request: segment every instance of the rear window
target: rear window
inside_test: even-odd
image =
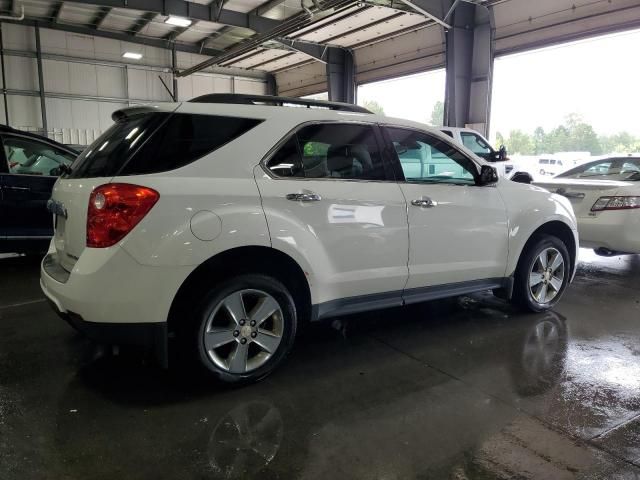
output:
[[[71,178],[76,178],[157,173],[176,169],[186,165],[214,151],[247,132],[259,124],[261,120],[242,118],[205,115],[154,113],[136,117],[131,117],[117,123],[84,152],[72,168]]]
[[[169,114],[161,113],[132,116],[119,121],[113,125],[81,154],[71,166],[72,171],[68,178],[112,177],[116,175],[130,157],[152,134],[159,125],[168,118]]]

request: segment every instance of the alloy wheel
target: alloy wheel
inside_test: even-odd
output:
[[[546,304],[550,302],[559,294],[564,282],[565,270],[565,263],[560,251],[553,247],[549,247],[541,251],[534,261],[529,274],[529,287],[532,298],[539,304]]]
[[[277,350],[282,340],[284,329],[284,321],[282,309],[273,296],[261,290],[253,289],[243,289],[230,294],[219,302],[207,319],[202,340],[208,356],[215,365],[229,373],[242,374],[255,370],[265,364]]]

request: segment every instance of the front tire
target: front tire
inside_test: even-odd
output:
[[[528,311],[539,312],[548,310],[554,307],[562,296],[570,278],[571,272],[571,260],[565,244],[557,237],[545,234],[541,234],[532,237],[520,259],[515,276],[513,301]]]
[[[297,327],[297,315],[294,300],[286,287],[274,277],[258,274],[243,274],[235,277],[215,287],[205,295],[197,314],[197,327],[195,338],[197,344],[198,360],[205,370],[222,381],[232,383],[258,381],[270,374],[284,359],[292,347]]]

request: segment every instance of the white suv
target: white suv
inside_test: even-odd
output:
[[[377,116],[355,106],[281,98],[209,95],[185,103],[123,109],[114,115],[116,123],[73,163],[71,172],[57,181],[49,207],[55,218],[55,235],[42,265],[41,287],[57,311],[76,328],[101,343],[153,345],[162,360],[190,358],[224,381],[257,380],[272,371],[292,347],[297,328],[309,321],[490,289],[534,312],[551,308],[560,298],[575,270],[577,237],[576,222],[569,200],[537,187],[497,179],[495,169],[438,131],[417,123]],[[314,108],[292,108],[295,103]]]

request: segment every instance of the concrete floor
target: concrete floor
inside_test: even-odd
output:
[[[284,366],[260,384],[238,389],[197,385],[166,373],[134,353],[103,357],[52,313],[38,289],[38,262],[18,257],[0,260],[0,479],[228,479],[253,478],[356,479],[633,478],[640,479],[640,256],[601,259],[583,250],[577,278],[554,313],[521,315],[488,294],[359,316],[339,325],[317,327],[301,340]]]

